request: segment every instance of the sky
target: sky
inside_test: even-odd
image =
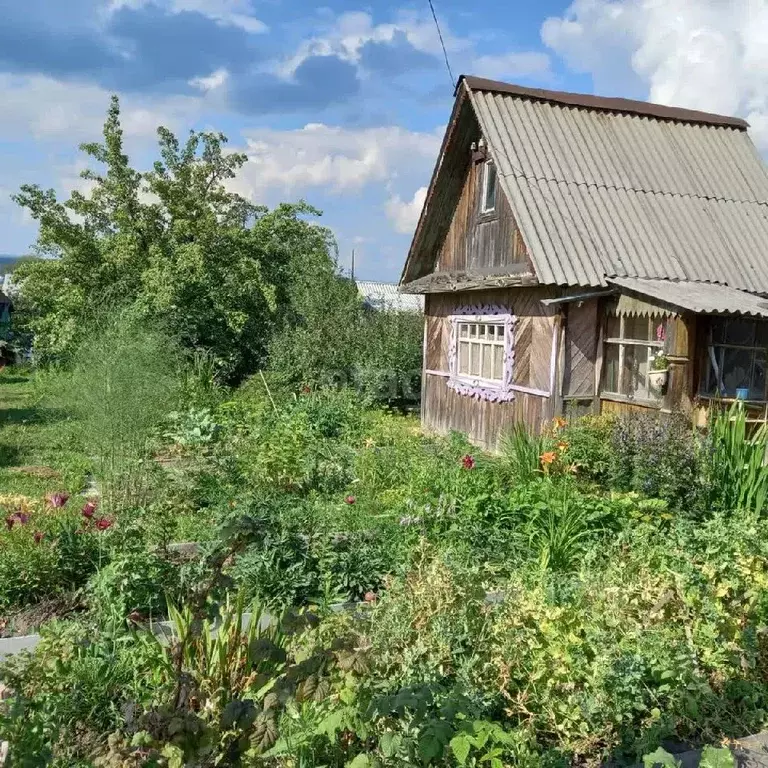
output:
[[[303,199],[324,212],[320,221],[335,232],[341,266],[348,268],[354,248],[358,278],[395,281],[399,278],[453,102],[453,90],[427,0],[367,4],[353,0],[328,0],[322,5],[293,0],[0,0],[0,253],[28,253],[36,238],[36,225],[9,197],[24,183],[37,183],[63,196],[86,185],[79,175],[86,165],[78,144],[98,139],[111,93],[120,95],[127,149],[136,168],[148,168],[155,156],[157,126],[164,125],[182,136],[191,128],[223,131],[229,138],[229,147],[250,157],[234,185],[239,193],[266,205]],[[434,0],[453,74],[471,74],[532,86],[633,98],[746,117],[759,150],[768,156],[768,0],[505,0]]]

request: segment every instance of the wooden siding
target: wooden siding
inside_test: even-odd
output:
[[[595,368],[597,355],[599,328],[598,300],[567,304],[566,344],[564,352],[563,393],[564,398],[573,398],[586,399],[595,395]]]
[[[464,184],[456,206],[453,212],[449,227],[440,249],[434,271],[467,271],[500,268],[510,264],[530,264],[527,253],[509,203],[496,178],[496,209],[491,212],[481,212],[484,163],[470,161],[466,167]]]
[[[489,449],[497,448],[500,437],[511,424],[520,422],[537,431],[553,414],[553,399],[516,391],[514,401],[506,403],[493,403],[460,395],[447,386],[447,377],[438,373],[447,374],[451,327],[449,317],[463,306],[496,304],[510,309],[518,319],[515,328],[515,354],[513,381],[515,385],[547,391],[550,386],[550,369],[552,354],[552,337],[555,326],[556,311],[541,304],[541,299],[554,297],[556,288],[528,288],[427,295],[425,311],[425,370],[422,405],[422,421],[425,429],[442,434],[455,430],[466,433],[471,440]]]

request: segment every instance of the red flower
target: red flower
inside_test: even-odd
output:
[[[44,537],[44,533],[40,531],[36,531],[34,534],[34,540],[36,544],[40,544],[42,541]]]
[[[12,529],[17,520],[16,515],[8,515],[5,519],[5,523],[8,530]]]
[[[347,495],[345,499],[345,503],[352,505],[356,503],[356,497],[353,495]]]
[[[375,602],[377,598],[377,597],[376,593],[372,591],[367,591],[364,597],[364,600],[369,603]]]
[[[306,395],[311,393],[311,390],[309,386],[305,385],[301,387],[301,393]]]
[[[94,515],[97,508],[97,504],[93,501],[88,501],[82,509],[82,516],[90,520]]]
[[[66,504],[70,497],[68,493],[64,492],[59,492],[51,494],[47,497],[47,503],[53,508],[63,508]]]
[[[473,456],[467,454],[462,458],[461,462],[464,469],[470,470],[475,467],[475,460]]]
[[[101,531],[106,530],[113,525],[113,520],[103,517],[97,520],[95,524],[97,529]]]

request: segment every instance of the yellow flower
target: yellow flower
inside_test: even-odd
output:
[[[562,452],[568,449],[569,445],[566,441],[560,441],[557,445],[558,450]]]
[[[553,424],[555,431],[557,431],[565,427],[567,423],[566,419],[562,417],[557,417],[553,420]]]

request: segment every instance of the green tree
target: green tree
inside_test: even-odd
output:
[[[44,191],[38,185],[24,185],[14,199],[40,223],[37,250],[42,257],[20,265],[14,276],[21,284],[19,321],[34,336],[34,349],[41,362],[68,356],[88,331],[94,319],[120,307],[162,324],[187,347],[208,350],[228,377],[237,378],[263,365],[272,334],[292,315],[290,282],[303,267],[318,274],[335,273],[330,232],[306,219],[320,213],[304,203],[280,205],[270,212],[226,188],[246,161],[246,155],[224,151],[226,137],[220,133],[192,131],[183,144],[166,128],[158,128],[159,158],[150,171],[142,173],[132,168],[124,149],[118,98],[113,97],[103,129],[103,142],[83,144],[80,149],[101,166],[101,172],[89,169],[81,174],[91,188],[86,192],[74,191],[68,200],[60,203],[53,190]]]

